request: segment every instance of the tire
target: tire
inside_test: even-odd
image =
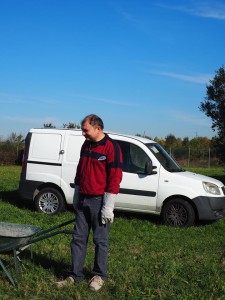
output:
[[[194,225],[196,216],[195,217],[195,212],[193,208],[186,200],[180,199],[173,199],[166,203],[164,207],[163,208],[162,214],[163,222],[167,225],[181,227],[188,227]]]
[[[39,192],[35,198],[35,207],[37,211],[50,215],[54,215],[64,211],[65,209],[65,203],[63,195],[56,189],[54,188],[45,188]]]

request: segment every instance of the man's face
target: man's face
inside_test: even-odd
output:
[[[90,122],[85,122],[82,127],[81,130],[82,128],[82,134],[87,140],[94,141],[98,141],[99,135],[101,131],[101,128],[98,126],[92,126],[92,125],[88,123]]]

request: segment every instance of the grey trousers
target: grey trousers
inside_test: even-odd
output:
[[[93,271],[93,275],[99,275],[104,281],[106,278],[107,265],[108,247],[108,238],[109,234],[110,224],[103,225],[101,222],[101,211],[103,199],[103,196],[96,196],[98,197],[89,196],[87,197],[81,196],[78,204],[75,223],[73,236],[71,244],[72,266],[71,274],[77,282],[85,278],[84,277],[83,269],[86,253],[89,234],[91,229],[93,230],[93,241],[95,245],[95,255]]]

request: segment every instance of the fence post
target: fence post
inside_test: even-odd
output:
[[[209,146],[209,155],[208,168],[210,168],[211,164],[211,151]]]
[[[188,149],[188,168],[190,165],[190,146]]]

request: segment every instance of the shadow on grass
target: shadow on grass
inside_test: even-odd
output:
[[[0,200],[11,204],[21,209],[27,209],[33,211],[35,210],[34,203],[33,201],[25,200],[19,197],[18,189],[13,191],[0,191]],[[152,214],[139,213],[133,212],[126,212],[120,211],[115,210],[114,215],[115,213],[115,217],[121,217],[128,220],[132,220],[134,219],[141,220],[145,220],[156,225],[163,225],[168,226],[163,223],[161,216]],[[200,226],[209,225],[217,221],[196,221],[195,227],[196,226]],[[223,182],[224,184],[225,180],[225,175],[216,177],[213,177]],[[71,206],[66,206],[66,210],[70,212],[73,212],[73,207]]]
[[[14,190],[12,191],[0,191],[0,200],[4,201],[5,202],[13,205],[21,209],[26,208],[24,209],[34,210],[34,205],[33,201],[31,201],[25,200],[21,198],[18,192],[18,190]]]
[[[163,225],[163,223],[161,217],[157,215],[141,213],[130,212],[126,212],[118,211],[117,210],[113,213],[115,214],[115,218],[117,217],[121,217],[128,220],[134,220],[134,219],[138,220],[142,220],[149,221],[151,223],[159,225]]]
[[[54,275],[58,278],[66,278],[68,275],[71,269],[71,267],[70,263],[66,263],[62,261],[57,261],[48,256],[48,253],[44,254],[39,254],[35,253],[35,249],[32,250],[32,258],[31,255],[31,251],[28,247],[27,249],[21,252],[19,256],[21,260],[21,263],[20,265],[21,271],[26,259],[26,262],[29,261],[29,266],[25,266],[26,270],[30,271],[29,270],[32,266],[32,264],[38,266],[46,270],[51,270]],[[86,279],[92,278],[91,277],[91,272],[85,266],[83,271]],[[68,246],[69,248],[69,243]]]
[[[31,211],[35,211],[35,208],[34,201],[25,199],[22,199],[19,194],[18,190],[15,190],[11,191],[0,191],[0,200],[15,206],[21,209],[27,209]],[[66,205],[66,210],[72,212],[74,211],[72,205]]]
[[[115,217],[121,217],[128,220],[135,220],[133,219],[140,220],[144,220],[148,221],[153,224],[157,225],[161,225],[166,227],[170,227],[173,228],[173,226],[165,225],[161,217],[162,216],[147,214],[136,213],[126,212],[116,211],[114,214],[115,214]],[[195,224],[192,226],[198,227],[203,226],[210,225],[216,222],[218,220],[196,220]],[[182,228],[187,228],[185,227],[179,227]]]

